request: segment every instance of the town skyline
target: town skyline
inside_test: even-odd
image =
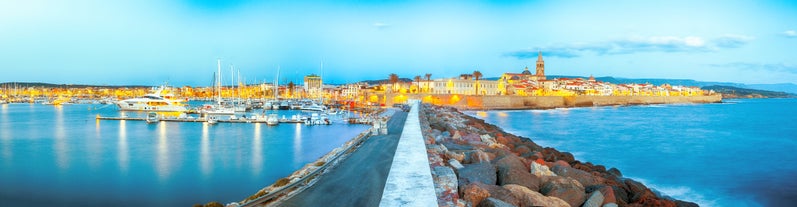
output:
[[[789,56],[797,47],[797,19],[795,3],[749,2],[590,2],[586,3],[556,2],[463,3],[459,2],[295,2],[285,3],[245,1],[211,2],[207,1],[123,2],[78,1],[66,3],[51,1],[5,1],[0,4],[0,27],[4,32],[1,36],[0,62],[4,63],[2,82],[40,82],[61,84],[128,85],[156,85],[166,82],[175,85],[207,86],[212,84],[217,59],[221,59],[223,76],[229,73],[232,64],[249,83],[272,82],[281,67],[281,80],[298,81],[307,74],[323,74],[325,83],[349,83],[365,80],[386,79],[390,72],[411,80],[416,75],[433,74],[433,78],[447,78],[478,70],[487,77],[497,77],[506,72],[520,72],[525,67],[534,68],[537,52],[541,51],[546,61],[548,75],[681,79],[752,84],[767,83],[797,83],[797,64]]]

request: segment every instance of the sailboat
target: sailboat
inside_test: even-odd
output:
[[[234,115],[235,113],[234,109],[229,107],[224,107],[222,103],[221,94],[221,69],[220,60],[217,60],[218,71],[216,79],[217,99],[215,105],[204,105],[200,110],[202,114],[209,115]]]

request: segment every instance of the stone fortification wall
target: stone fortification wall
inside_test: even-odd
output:
[[[421,100],[425,103],[430,103],[436,105],[443,105],[452,106],[461,109],[542,109],[576,107],[624,105],[657,104],[692,103],[714,103],[721,102],[722,98],[720,94],[704,96],[507,96],[493,95],[481,96],[459,95],[435,95],[413,94],[407,97]]]

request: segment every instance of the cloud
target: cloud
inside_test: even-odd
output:
[[[784,32],[783,31],[783,35],[788,38],[797,38],[797,31],[793,30],[788,30]]]
[[[722,68],[734,68],[746,70],[766,71],[779,72],[785,72],[790,73],[797,74],[797,65],[793,65],[784,63],[761,63],[739,62],[731,62],[733,63],[715,64],[710,64],[707,66]]]
[[[637,36],[604,42],[564,44],[540,47],[534,50],[521,50],[508,52],[503,55],[520,59],[525,59],[536,58],[537,51],[542,51],[546,56],[566,58],[571,58],[578,57],[586,53],[592,53],[600,55],[612,55],[627,54],[649,52],[708,52],[741,47],[754,39],[753,37],[742,35],[729,34],[716,38],[707,40],[701,37],[689,36],[684,37],[670,36],[653,36],[647,37]]]
[[[373,24],[373,26],[380,30],[386,28],[390,27],[391,25],[385,23],[379,22],[377,22]]]

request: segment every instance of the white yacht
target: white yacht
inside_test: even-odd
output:
[[[161,94],[166,88],[162,86],[157,89],[155,93],[147,94],[142,97],[123,100],[116,103],[117,106],[123,111],[149,111],[172,112],[182,112],[187,110],[182,100],[174,99],[174,96],[171,94]]]
[[[274,126],[274,125],[278,125],[279,123],[278,115],[276,114],[269,114],[267,119],[266,121],[267,125]]]
[[[145,120],[147,123],[156,123],[160,121],[159,115],[155,112],[149,112],[146,117]]]

